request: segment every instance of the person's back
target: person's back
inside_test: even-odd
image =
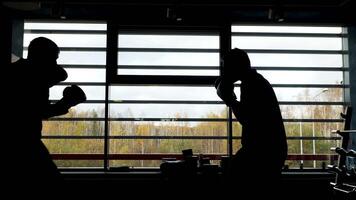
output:
[[[49,90],[48,79],[56,80],[48,71],[58,68],[61,72],[59,73],[60,79],[56,81],[64,80],[67,76],[64,70],[60,69],[56,64],[56,60],[58,55],[58,47],[51,41],[45,38],[37,38],[30,43],[29,50],[29,59],[21,59],[7,66],[6,74],[13,82],[7,87],[7,104],[9,108],[7,113],[10,116],[8,125],[10,127],[9,139],[11,147],[7,149],[11,157],[11,170],[15,175],[13,176],[15,180],[21,180],[25,185],[34,182],[49,181],[54,182],[59,179],[59,173],[56,166],[53,162],[47,149],[41,140],[42,121],[46,108],[49,104]]]
[[[39,75],[33,67],[25,59],[21,59],[16,62],[10,65],[9,68],[10,73],[7,74],[11,77],[16,77],[16,80],[10,86],[11,90],[8,96],[11,106],[10,113],[13,117],[12,121],[16,126],[13,127],[17,134],[12,134],[11,136],[21,139],[19,142],[31,143],[26,141],[34,139],[39,140],[41,135],[40,135],[42,124],[41,108],[45,101],[49,89],[45,87],[38,81]],[[31,131],[31,134],[27,133]],[[38,134],[34,134],[35,131]]]
[[[269,82],[256,72],[253,69],[248,76],[244,80],[241,85],[240,109],[237,118],[244,121],[242,128],[242,137],[241,141],[242,147],[236,155],[234,159],[239,160],[237,165],[241,165],[242,159],[246,159],[247,169],[248,169],[259,175],[274,176],[279,173],[283,166],[287,155],[287,149],[286,136],[282,118],[277,99],[273,90]]]

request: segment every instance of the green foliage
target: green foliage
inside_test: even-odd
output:
[[[195,154],[227,154],[227,139],[113,139],[109,139],[109,150],[110,154],[126,154],[134,153],[143,154],[166,153],[180,153],[184,149],[192,148]],[[179,121],[167,122],[137,122],[115,121],[110,123],[110,136],[222,136],[227,136],[227,126],[226,122],[184,122]],[[104,136],[104,122],[98,121],[45,121],[43,127],[43,135],[97,136]],[[58,153],[62,154],[71,153],[94,154],[103,154],[104,150],[104,138],[100,139],[48,139],[44,140],[51,153]],[[285,123],[286,134],[290,137],[326,137],[331,136],[331,130],[342,128],[342,125],[337,123],[310,123]],[[330,147],[338,145],[336,141],[322,140],[306,140],[292,139],[288,141],[288,150],[289,154],[313,154],[314,150],[318,154],[330,154]],[[310,106],[302,112],[302,118],[331,119],[339,118],[339,114],[343,108],[326,105],[319,105],[317,106]],[[59,160],[55,162],[62,167],[99,167],[104,165],[102,160],[93,161],[81,160],[67,161]],[[112,160],[109,166],[119,166],[123,165],[134,166],[158,166],[160,161],[138,161]],[[80,112],[73,109],[64,117],[94,118],[98,118],[101,113],[94,110],[86,112]],[[292,106],[286,106],[282,111],[283,117],[292,119],[301,117],[296,115],[296,108]],[[329,96],[324,95],[325,101],[339,101],[340,90],[336,89],[329,89]],[[217,113],[208,113],[204,118],[226,118],[227,109]],[[241,125],[237,122],[233,122],[233,136],[241,136]],[[233,149],[235,153],[241,147],[240,140],[233,140]],[[288,161],[289,167],[298,167],[300,163],[299,161]],[[310,95],[307,90],[299,100],[310,100]],[[185,114],[176,113],[173,118],[186,118]],[[314,162],[304,162],[304,167],[312,167]],[[321,166],[321,162],[318,162],[318,166]],[[120,116],[120,112],[115,115]]]

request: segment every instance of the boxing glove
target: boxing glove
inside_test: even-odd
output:
[[[225,81],[223,78],[219,77],[215,82],[215,87],[217,90],[217,94],[229,107],[233,101],[234,102],[237,99],[235,94],[234,91],[234,84],[230,82]]]
[[[71,107],[83,102],[86,101],[86,96],[84,92],[79,86],[75,85],[70,85],[72,86],[66,87],[63,91],[63,99],[62,99],[67,105],[67,106]]]

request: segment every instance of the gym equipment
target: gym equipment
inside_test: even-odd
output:
[[[352,109],[351,107],[347,107],[346,114],[341,113],[341,117],[345,119],[344,131],[338,130],[332,132],[338,134],[342,137],[342,143],[341,147],[334,147],[330,149],[335,152],[339,155],[338,164],[336,165],[328,165],[328,170],[336,174],[335,181],[330,183],[333,190],[335,199],[345,200],[350,199],[356,199],[356,172],[355,165],[350,162],[356,162],[356,152],[353,150],[348,150],[348,146],[351,134],[356,134],[356,130],[350,130],[351,117]],[[349,163],[347,163],[347,159],[349,159]]]

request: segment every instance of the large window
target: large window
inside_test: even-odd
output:
[[[180,154],[183,149],[192,148],[195,154],[211,154],[226,155],[227,149],[226,116],[225,107],[215,94],[215,89],[208,82],[197,85],[195,81],[201,79],[212,80],[219,75],[220,58],[219,53],[219,33],[215,31],[198,31],[189,29],[179,30],[162,30],[146,27],[142,29],[137,29],[118,28],[118,35],[117,84],[110,87],[110,99],[114,103],[110,104],[111,121],[110,130],[110,154],[129,153],[137,155],[137,161],[113,161],[110,166],[116,166],[124,164],[138,166],[159,166],[160,161],[145,160],[145,154]],[[125,77],[124,81],[119,77]]]
[[[344,63],[345,51],[343,45],[346,36],[342,27],[232,25],[230,34],[222,34],[218,28],[181,27],[177,28],[137,27],[118,27],[114,30],[107,29],[107,23],[77,22],[55,22],[47,23],[28,20],[25,24],[24,43],[24,57],[26,57],[28,44],[35,37],[43,36],[54,40],[61,49],[59,61],[65,68],[69,75],[67,80],[51,89],[50,99],[55,101],[61,98],[63,89],[68,85],[77,84],[83,88],[87,95],[88,101],[72,109],[67,115],[54,118],[44,122],[43,139],[60,167],[116,167],[124,165],[136,167],[158,167],[162,157],[170,157],[180,154],[183,149],[191,148],[195,154],[203,154],[215,159],[228,154],[231,140],[234,153],[239,148],[241,126],[234,120],[231,131],[228,127],[229,118],[226,106],[218,98],[212,83],[219,74],[221,44],[227,37],[231,37],[231,48],[237,47],[246,50],[251,58],[252,66],[267,79],[273,86],[279,101],[287,132],[289,149],[289,159],[287,163],[291,168],[300,166],[318,168],[333,161],[334,157],[330,154],[329,148],[336,145],[338,138],[331,134],[331,130],[343,127],[339,114],[347,103],[344,97],[345,85],[344,75],[348,70]],[[111,78],[106,78],[106,70],[114,66],[114,70]],[[235,91],[239,95],[238,82]],[[108,35],[115,33],[114,38]],[[111,39],[107,46],[107,38]]]

